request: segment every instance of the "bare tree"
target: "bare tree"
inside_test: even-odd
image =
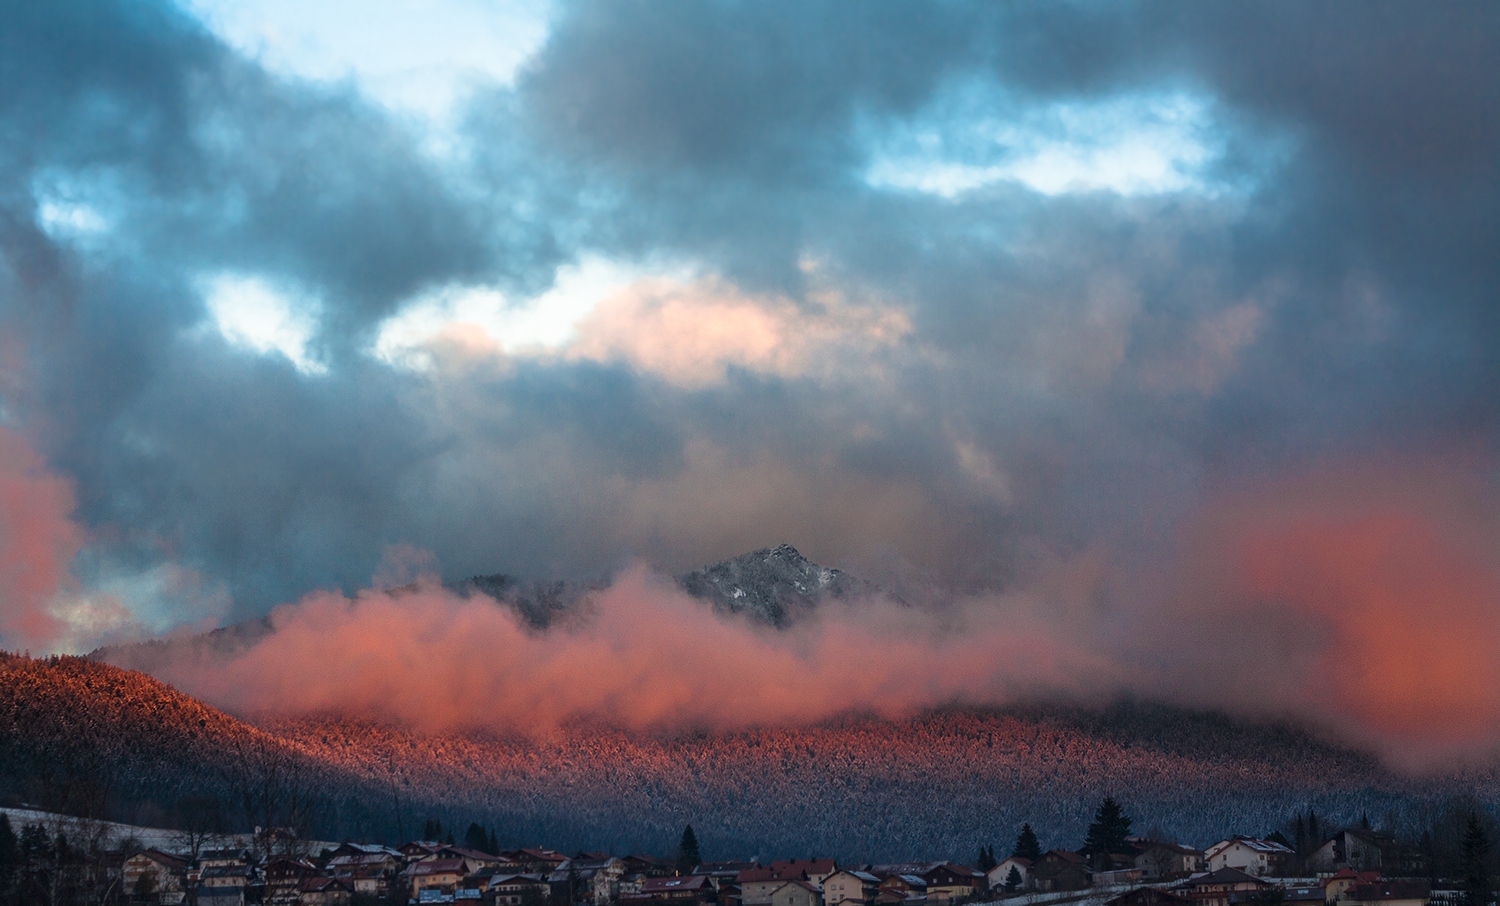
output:
[[[305,761],[291,748],[268,736],[258,733],[237,738],[229,747],[223,770],[225,780],[248,824],[259,829],[254,845],[259,856],[268,857],[295,854],[305,837],[309,822],[312,799],[311,777]]]
[[[173,826],[178,830],[172,840],[177,851],[188,854],[191,859],[197,859],[203,850],[223,838],[225,832],[224,809],[222,801],[212,796],[189,796],[179,799],[172,813]]]

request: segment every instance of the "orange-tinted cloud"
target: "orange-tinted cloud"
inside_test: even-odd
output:
[[[227,661],[205,654],[202,660],[158,665],[153,672],[184,689],[236,710],[294,714],[333,713],[394,720],[428,730],[492,727],[545,731],[583,719],[638,729],[692,726],[712,728],[811,722],[854,709],[898,716],[950,701],[1004,701],[1034,691],[1059,691],[1082,695],[1121,679],[1111,664],[1053,635],[1052,628],[1021,614],[1010,620],[979,622],[976,613],[955,612],[938,621],[924,612],[879,601],[827,605],[818,618],[794,632],[779,632],[721,616],[642,567],[630,568],[592,602],[593,613],[570,626],[539,634],[523,628],[510,611],[483,597],[462,599],[433,586],[402,593],[367,591],[351,600],[335,594],[317,594],[274,612],[275,634]]]
[[[49,609],[49,605],[68,577],[68,567],[84,541],[84,532],[70,518],[75,505],[71,485],[66,479],[48,471],[45,464],[21,436],[8,429],[0,428],[0,641],[15,647],[48,645],[57,639],[66,627]]]
[[[1250,628],[1259,636],[1259,670],[1239,662],[1223,684],[1208,678],[1212,693],[1240,701],[1262,696],[1262,704],[1312,715],[1410,762],[1489,752],[1500,742],[1500,498],[1488,468],[1468,460],[1345,465],[1223,497],[1210,507],[1195,528],[1201,539],[1194,546],[1195,575],[1182,605],[1206,653],[1219,651]],[[1196,665],[1207,675],[1214,667],[1207,657]]]

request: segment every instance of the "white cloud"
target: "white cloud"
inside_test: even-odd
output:
[[[328,369],[309,354],[308,345],[317,330],[317,303],[304,299],[295,299],[282,290],[261,278],[232,273],[222,273],[201,279],[201,286],[214,327],[226,341],[261,354],[281,354],[303,374],[323,374]]]
[[[371,350],[378,359],[404,368],[422,370],[433,366],[431,349],[435,341],[508,354],[538,354],[564,347],[576,338],[578,324],[606,298],[648,275],[643,269],[596,257],[587,257],[579,263],[559,269],[551,289],[531,299],[516,302],[492,286],[453,286],[423,294],[383,324]],[[677,269],[670,272],[683,276],[687,272]]]
[[[393,366],[414,370],[432,370],[445,354],[468,358],[497,355],[625,364],[681,387],[703,387],[724,380],[730,367],[786,376],[832,371],[841,363],[898,342],[912,331],[904,312],[884,304],[856,304],[834,289],[814,289],[804,305],[782,296],[751,296],[718,277],[698,275],[685,267],[648,271],[593,257],[560,272],[552,290],[516,305],[492,287],[453,287],[425,295],[383,324],[371,353]]]
[[[109,223],[97,209],[88,204],[46,200],[38,206],[38,219],[44,231],[55,237],[66,237],[90,235],[106,231],[109,227]]]
[[[182,0],[186,8],[229,44],[282,75],[324,81],[353,78],[365,94],[393,109],[441,122],[447,119],[475,82],[509,82],[519,67],[545,40],[551,10],[549,0],[513,0],[498,4],[475,0],[369,0],[356,4],[309,2],[305,0]]]
[[[962,114],[899,129],[882,141],[865,178],[875,187],[918,191],[950,197],[998,182],[1011,181],[1047,195],[1104,190],[1129,195],[1190,191],[1212,194],[1225,188],[1211,183],[1206,169],[1224,153],[1209,102],[1193,94],[1178,92],[1117,97],[1105,101],[1060,103],[1007,120],[967,110]]]

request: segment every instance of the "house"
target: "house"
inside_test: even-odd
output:
[[[340,880],[324,876],[304,877],[299,886],[299,906],[348,906],[354,894],[352,886]]]
[[[1139,883],[1143,877],[1143,870],[1138,868],[1113,868],[1108,870],[1094,871],[1092,878],[1094,884],[1098,886],[1109,885],[1134,884]]]
[[[1314,886],[1310,887],[1289,887],[1284,889],[1282,893],[1282,900],[1283,906],[1323,906],[1326,902],[1326,894],[1323,886]]]
[[[565,861],[546,876],[554,897],[571,898],[571,902],[587,902],[601,906],[619,895],[619,881],[625,873],[624,863],[620,860],[603,854],[591,853],[581,853],[576,857]]]
[[[1277,842],[1243,837],[1236,837],[1211,845],[1203,854],[1209,872],[1224,868],[1235,868],[1257,877],[1285,875],[1295,854],[1291,848]]]
[[[320,874],[316,866],[305,860],[285,858],[279,858],[267,864],[265,871],[265,887],[263,899],[265,906],[294,906],[299,902],[301,883],[305,878]]]
[[[800,880],[793,880],[786,882],[771,893],[770,898],[770,906],[820,906],[822,899],[822,890],[808,881]]]
[[[701,903],[712,899],[714,891],[706,875],[680,876],[642,879],[640,892],[620,896],[620,903],[647,904],[667,903],[682,904]]]
[[[824,906],[836,906],[841,903],[852,903],[864,906],[873,903],[879,892],[880,879],[868,872],[845,869],[835,872],[824,879],[822,887]]]
[[[1379,871],[1358,871],[1348,868],[1342,868],[1324,881],[1325,896],[1328,901],[1335,902],[1346,899],[1346,893],[1352,887],[1359,884],[1377,883],[1382,879]]]
[[[890,874],[883,878],[878,889],[876,904],[901,903],[915,901],[926,902],[926,881],[921,876],[913,874]]]
[[[1106,900],[1103,906],[1194,906],[1194,901],[1166,890],[1149,887],[1140,887]]]
[[[785,883],[785,879],[780,878],[774,869],[767,867],[744,869],[737,874],[736,882],[741,892],[741,899],[743,906],[769,906],[771,893]]]
[[[743,906],[770,906],[772,893],[790,881],[803,880],[817,887],[837,869],[833,859],[791,860],[773,862],[769,868],[751,868],[740,871],[736,878]]]
[[[626,865],[621,859],[606,855],[594,854],[585,854],[589,858],[574,860],[581,870],[589,872],[590,900],[597,906],[603,906],[618,898],[620,891],[620,882],[626,871]]]
[[[646,855],[627,855],[621,859],[625,866],[625,874],[640,874],[650,877],[665,877],[675,874],[675,864],[669,861]],[[732,864],[744,867],[759,867],[757,863],[708,863],[706,864],[726,866]],[[731,874],[741,869],[735,868]],[[704,873],[695,871],[694,874]]]
[[[538,875],[495,874],[490,876],[487,889],[492,895],[494,906],[541,906],[546,900],[549,889],[548,883]]]
[[[485,853],[459,846],[449,845],[442,845],[421,858],[426,859],[464,859],[477,867],[500,866],[504,860],[499,856]]]
[[[1148,841],[1135,857],[1134,865],[1142,871],[1143,880],[1163,880],[1184,878],[1207,870],[1204,853],[1191,847],[1176,843]]]
[[[1015,871],[1019,880],[1017,890],[1032,890],[1032,865],[1031,860],[1018,856],[1010,856],[1000,862],[987,873],[988,885],[990,889],[1003,889],[1009,881],[1011,870]]]
[[[728,886],[737,885],[739,873],[746,870],[761,868],[758,862],[723,862],[703,863],[694,867],[691,874],[706,876],[716,891]],[[639,871],[632,866],[627,863],[627,870]]]
[[[344,852],[334,855],[329,861],[325,870],[328,875],[349,884],[357,894],[384,897],[389,891],[391,881],[400,870],[401,860],[393,850],[370,852]]]
[[[1306,858],[1308,868],[1319,871],[1333,871],[1344,868],[1349,868],[1357,871],[1380,870],[1384,867],[1385,857],[1395,849],[1395,839],[1389,835],[1358,828],[1344,828],[1325,841]]]
[[[243,849],[227,848],[229,849],[214,849],[201,851],[197,860],[200,870],[237,866],[245,866],[249,864],[248,852]]]
[[[123,864],[124,890],[135,896],[154,895],[164,904],[181,903],[185,898],[185,892],[188,863],[186,859],[153,848],[140,851],[129,857]]]
[[[1255,894],[1273,886],[1269,883],[1235,868],[1226,867],[1210,872],[1193,876],[1177,889],[1179,894],[1203,906],[1229,906],[1233,902],[1242,902],[1245,898],[1236,894]]]
[[[820,886],[826,877],[836,871],[837,867],[834,858],[821,859],[773,861],[770,867],[781,877],[788,880],[800,878],[815,886]]]
[[[1074,852],[1059,850],[1052,850],[1043,854],[1033,867],[1033,874],[1036,890],[1043,892],[1056,892],[1082,890],[1092,886],[1092,873],[1083,857]]]
[[[555,870],[567,861],[567,857],[555,851],[541,848],[525,848],[500,854],[496,864],[501,869],[519,874],[540,874],[544,876]]]
[[[934,864],[921,874],[927,885],[928,902],[947,902],[972,896],[985,883],[985,874],[969,867],[949,862],[940,862]]]
[[[369,844],[350,842],[345,842],[326,854],[330,861],[343,856],[372,855],[386,855],[398,861],[404,860],[403,852],[380,844]]]
[[[236,865],[217,865],[200,869],[199,876],[199,886],[213,889],[230,888],[242,890],[248,886],[251,880],[252,870],[247,864]]]
[[[1403,881],[1384,881],[1356,884],[1345,892],[1346,901],[1354,906],[1427,906],[1431,898],[1430,884],[1424,880],[1405,880]]]
[[[450,894],[464,877],[474,872],[478,866],[469,860],[461,858],[452,859],[430,859],[411,863],[403,872],[401,876],[409,890],[412,898],[419,898],[419,894],[426,889],[436,889]]]

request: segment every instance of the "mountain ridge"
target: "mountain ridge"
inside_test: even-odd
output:
[[[194,795],[235,801],[239,753],[251,742],[304,782],[314,836],[397,841],[430,815],[453,827],[476,821],[495,828],[506,844],[669,852],[684,823],[692,823],[707,850],[737,856],[830,853],[852,860],[966,856],[978,840],[1008,840],[1022,821],[1031,822],[1049,846],[1076,846],[1099,798],[1115,794],[1145,830],[1156,826],[1178,839],[1201,844],[1231,833],[1263,834],[1309,807],[1332,821],[1412,813],[1437,796],[1472,794],[1491,804],[1500,798],[1494,771],[1471,781],[1415,778],[1387,769],[1371,754],[1321,740],[1292,723],[1253,721],[1159,704],[1122,701],[1104,708],[1038,703],[989,708],[951,706],[900,719],[851,714],[807,726],[716,732],[633,733],[605,727],[581,727],[540,737],[482,732],[431,734],[346,716],[295,719],[230,715],[140,673],[78,658],[27,659],[9,655],[0,660],[0,794],[36,802],[68,793],[67,785],[96,775],[113,778],[108,795],[72,799],[137,823],[150,823]]]

